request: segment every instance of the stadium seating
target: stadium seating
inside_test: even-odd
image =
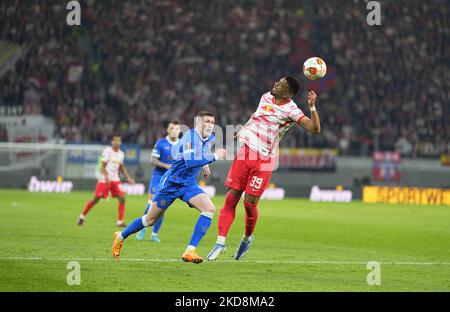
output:
[[[321,86],[318,108],[323,122],[323,133],[313,137],[298,129],[288,134],[281,146],[338,147],[341,154],[370,155],[373,151],[398,149],[405,157],[436,156],[449,151],[450,131],[448,120],[449,71],[446,66],[445,44],[449,40],[443,23],[450,16],[443,0],[403,4],[407,1],[391,1],[383,8],[382,27],[368,26],[365,22],[367,12],[364,1],[339,1],[339,6],[333,5],[332,0],[308,1],[154,1],[82,1],[82,27],[70,27],[64,24],[66,11],[63,4],[56,2],[37,2],[29,6],[17,5],[18,0],[0,3],[0,40],[22,45],[24,52],[22,58],[0,80],[0,106],[23,106],[24,113],[41,113],[54,118],[58,128],[56,135],[67,141],[105,143],[114,129],[122,131],[125,142],[135,142],[145,146],[152,145],[163,130],[163,122],[176,117],[188,125],[194,112],[205,109],[216,112],[218,125],[243,124],[252,113],[259,98],[284,73],[299,75],[302,63],[309,56],[318,55],[325,59],[330,68],[329,85]],[[297,96],[297,103],[307,112],[302,96]]]

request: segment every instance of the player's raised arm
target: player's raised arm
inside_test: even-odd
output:
[[[317,97],[316,93],[313,91],[309,91],[308,94],[308,103],[311,113],[311,118],[306,117],[306,116],[302,118],[299,122],[299,126],[300,125],[305,129],[310,132],[314,134],[320,133],[321,129],[320,120],[319,115],[316,109],[315,104]]]

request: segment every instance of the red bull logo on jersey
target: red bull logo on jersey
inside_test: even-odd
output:
[[[266,113],[275,113],[275,109],[270,105],[265,105],[267,106],[262,106],[263,111]]]

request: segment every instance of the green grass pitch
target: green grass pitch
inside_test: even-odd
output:
[[[303,199],[288,199],[281,201],[261,201],[259,205],[260,217],[256,227],[255,240],[244,260],[234,261],[232,257],[243,232],[243,205],[239,203],[236,220],[230,231],[227,241],[228,252],[215,261],[198,264],[185,263],[180,260],[199,213],[178,200],[166,213],[166,219],[160,231],[160,245],[147,240],[138,242],[133,235],[125,242],[120,261],[112,260],[111,247],[117,213],[117,200],[102,201],[90,211],[82,228],[76,225],[77,217],[93,193],[79,192],[68,194],[49,194],[12,190],[0,190],[0,291],[244,291],[450,291],[450,206],[426,206],[366,205],[357,201],[350,203],[312,203]],[[142,214],[146,203],[146,196],[127,196],[125,221],[129,222]],[[205,257],[214,244],[217,233],[217,211],[211,228],[199,246],[199,253]],[[65,280],[69,271],[66,264],[72,260],[79,261],[81,268],[81,285],[69,286]],[[381,285],[367,285],[367,276],[370,271],[367,267],[367,261],[379,261],[381,266]],[[213,199],[218,211],[222,207],[224,198],[220,196]]]

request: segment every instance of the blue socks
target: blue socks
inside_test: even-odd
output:
[[[164,215],[162,215],[155,223],[153,226],[152,232],[156,234],[158,233],[163,221],[164,217]]]
[[[213,213],[209,212],[202,212],[195,226],[193,234],[189,243],[189,246],[196,247],[197,247],[200,241],[206,233],[208,230],[211,224],[213,216]]]
[[[121,232],[121,236],[125,239],[130,235],[135,233],[139,231],[145,227],[149,225],[148,224],[144,224],[145,220],[145,215],[144,217],[140,217],[136,219],[131,223]]]
[[[196,224],[194,228],[194,231],[190,240],[189,244],[188,249],[196,248],[203,237],[207,232],[211,224],[214,213],[210,212],[202,212],[198,219]],[[132,234],[136,233],[148,226],[147,222],[145,220],[145,216],[138,218],[133,221],[121,232],[120,239],[124,240],[125,239]],[[161,219],[157,221],[162,221]]]

